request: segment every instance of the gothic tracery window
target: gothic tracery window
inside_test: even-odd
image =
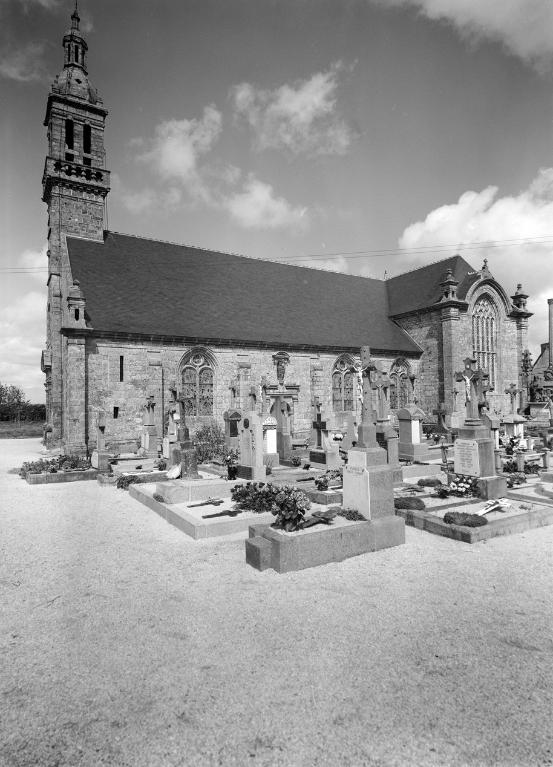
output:
[[[473,356],[476,361],[476,366],[489,374],[490,386],[495,387],[497,365],[497,354],[496,350],[497,338],[497,317],[494,304],[489,296],[482,296],[475,304],[472,316],[472,336]]]
[[[344,411],[354,411],[355,375],[352,369],[352,362],[342,357],[335,363],[332,375],[332,399],[333,409],[335,412]]]
[[[182,392],[184,399],[185,415],[190,416],[200,416],[213,415],[214,392],[214,375],[211,363],[202,352],[194,352],[186,356],[184,365],[182,369]]]
[[[410,397],[410,390],[409,367],[408,363],[404,360],[396,360],[392,366],[390,374],[389,406],[393,410],[403,408],[408,404]]]

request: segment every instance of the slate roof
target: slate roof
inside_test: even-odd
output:
[[[427,308],[440,300],[441,294],[440,284],[449,268],[451,268],[454,278],[460,282],[457,291],[457,297],[463,300],[471,284],[479,278],[479,274],[459,254],[386,280],[389,304],[389,312],[391,316],[398,315]]]
[[[88,323],[96,332],[131,333],[226,342],[234,341],[289,346],[355,348],[368,344],[375,350],[420,354],[419,346],[388,317],[386,284],[382,281],[239,256],[110,232],[105,232],[104,243],[72,237],[67,239],[73,279],[78,279],[85,298]]]

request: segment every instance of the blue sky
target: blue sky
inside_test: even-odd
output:
[[[249,255],[378,277],[394,274],[459,252],[478,269],[486,256],[491,270],[511,295],[520,281],[529,294],[531,351],[547,338],[546,299],[553,296],[550,264],[553,242],[553,4],[548,0],[195,0],[185,2],[81,0],[79,10],[89,47],[88,72],[110,112],[106,130],[107,167],[112,171],[113,188],[109,196],[109,227],[114,230]],[[1,196],[0,381],[20,385],[35,402],[45,399],[39,361],[44,342],[46,209],[39,196],[47,138],[42,124],[49,85],[62,66],[61,41],[74,3],[60,0],[0,0]]]

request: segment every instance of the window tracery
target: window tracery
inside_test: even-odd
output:
[[[182,389],[186,416],[204,416],[213,415],[214,393],[214,378],[213,363],[209,355],[201,350],[193,350],[184,357],[181,371]]]
[[[343,356],[338,359],[334,366],[332,374],[332,403],[334,412],[347,411],[353,411],[355,399],[355,374],[353,370],[353,361],[348,357]]]
[[[497,368],[497,318],[495,306],[490,297],[486,295],[481,297],[476,301],[472,315],[472,336],[473,356],[476,361],[476,366],[489,374],[490,386],[495,387]]]

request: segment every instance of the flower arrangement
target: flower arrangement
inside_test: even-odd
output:
[[[507,488],[511,488],[514,486],[523,484],[527,482],[526,475],[521,472],[513,472],[507,479]]]
[[[540,468],[541,468],[538,463],[525,461],[524,466],[524,474],[528,475],[533,474],[539,474]],[[516,460],[507,460],[503,465],[503,473],[520,473],[518,467]]]
[[[446,498],[451,495],[459,497],[463,497],[478,496],[477,478],[465,475],[457,474],[453,474],[449,476],[449,484],[446,486],[436,486],[436,495],[440,498]]]
[[[486,525],[489,521],[483,516],[462,512],[447,512],[444,516],[443,521],[447,524],[463,525],[469,527],[476,527]]]
[[[38,461],[24,462],[19,470],[19,475],[24,478],[28,474],[54,473],[66,471],[85,470],[91,468],[91,464],[89,459],[85,457],[76,455],[62,455],[49,459],[39,459]]]
[[[237,485],[231,489],[231,498],[242,509],[260,513],[269,511],[276,517],[274,526],[290,532],[300,529],[305,513],[310,507],[310,501],[303,492],[290,486],[276,486],[271,483],[249,482],[244,485]]]
[[[227,467],[227,477],[230,481],[236,479],[238,470],[238,453],[236,449],[231,449],[229,453],[225,456],[224,461]]]
[[[330,483],[334,481],[336,482],[338,481],[343,482],[343,469],[341,468],[327,470],[324,475],[322,475],[314,480],[317,490],[321,491],[328,490]]]

